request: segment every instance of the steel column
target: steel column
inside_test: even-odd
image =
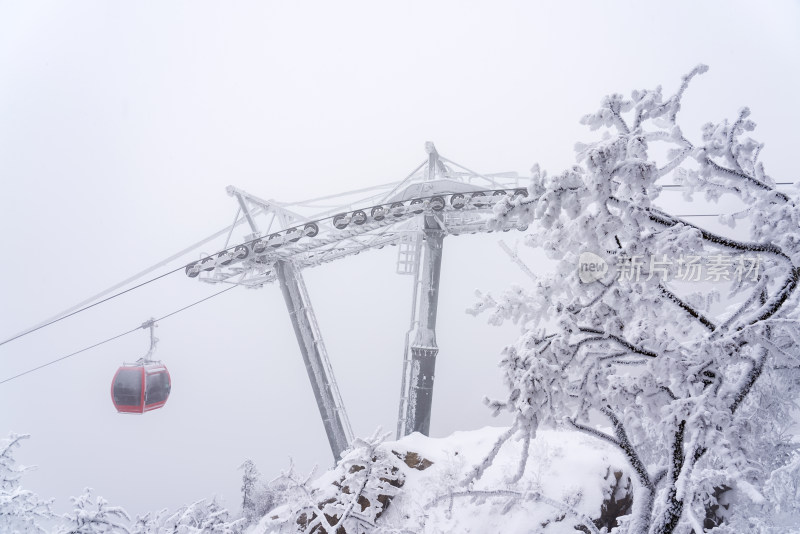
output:
[[[325,350],[323,342],[306,292],[301,274],[291,262],[280,260],[275,263],[276,274],[279,281],[317,404],[335,461],[339,459],[343,451],[348,448],[352,435],[347,418]]]
[[[426,217],[423,233],[425,238],[422,249],[422,271],[419,290],[419,309],[417,329],[411,347],[411,357],[410,396],[408,400],[405,427],[405,433],[418,432],[429,435],[436,357],[439,351],[435,334],[444,233],[432,217]]]

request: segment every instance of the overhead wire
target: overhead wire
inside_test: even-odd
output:
[[[219,237],[232,232],[235,227],[243,223],[245,219],[238,219],[238,214],[232,225],[216,232],[138,273],[84,300],[35,326],[21,332],[10,338],[0,342],[1,346],[13,340],[45,327],[91,307],[97,304],[95,301],[122,287],[139,279],[159,268],[179,258]],[[156,279],[173,273],[180,269],[175,270],[158,277]],[[108,299],[116,297],[123,292],[112,296]],[[258,208],[255,212],[259,212],[262,208]],[[92,306],[84,306],[93,302]]]
[[[148,280],[88,305],[64,315],[58,317],[41,324],[35,327],[22,332],[5,340],[0,343],[0,347],[12,341],[51,325],[82,312],[134,290],[165,277],[185,268],[185,266],[182,266]]]
[[[0,385],[34,372],[77,355],[115,340],[135,332],[142,329],[142,324],[132,329],[71,353],[13,376],[0,381]],[[199,304],[233,289],[238,286],[234,285],[215,293],[181,308],[158,318],[154,319],[154,322],[158,322],[168,318]]]
[[[184,270],[195,262],[190,262],[136,285],[111,295],[99,301],[93,301],[98,297],[106,294],[110,291],[135,280],[158,267],[183,255],[214,238],[224,234],[227,229],[219,232],[160,262],[154,267],[149,268],[101,293],[52,318],[34,327],[30,328],[0,342],[1,346],[89,309],[127,293],[179,271]],[[235,245],[216,252],[212,256],[233,250],[240,245]],[[231,230],[244,220],[238,220],[238,212],[237,217],[234,221]],[[82,304],[92,302],[77,309]],[[246,245],[255,240],[245,242]]]

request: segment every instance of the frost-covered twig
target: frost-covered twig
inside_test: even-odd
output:
[[[491,450],[481,463],[475,466],[461,483],[462,486],[469,486],[475,481],[480,479],[484,473],[492,464],[499,452],[501,448],[517,430],[519,422],[515,420],[515,421],[496,441],[492,449]]]

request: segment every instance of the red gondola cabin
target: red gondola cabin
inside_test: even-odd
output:
[[[171,380],[168,370],[163,364],[155,362],[126,364],[119,368],[113,379],[111,389],[112,402],[119,413],[135,413],[140,414],[163,407],[168,399],[171,388]]]

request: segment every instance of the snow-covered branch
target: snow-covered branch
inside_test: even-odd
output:
[[[0,443],[0,532],[41,533],[47,532],[40,523],[54,517],[51,507],[53,500],[43,500],[34,493],[21,487],[21,479],[24,473],[31,468],[18,465],[14,457],[14,452],[29,435],[11,433],[7,439]]]

